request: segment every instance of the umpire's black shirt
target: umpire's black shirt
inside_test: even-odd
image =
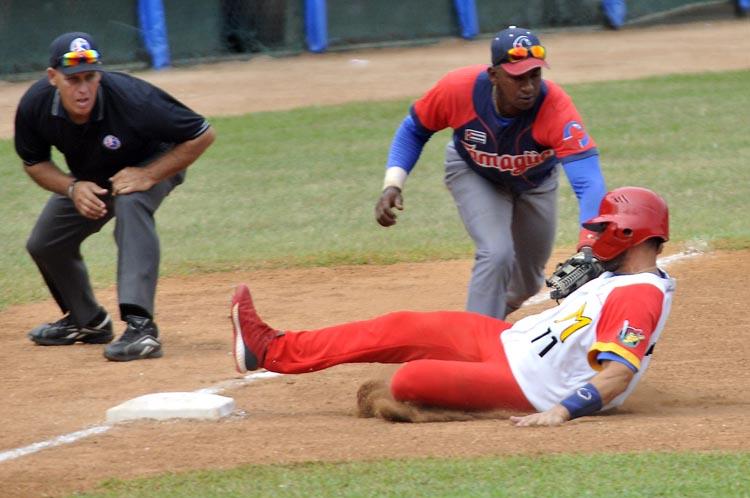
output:
[[[138,78],[119,72],[103,72],[95,104],[89,122],[79,125],[70,120],[62,104],[58,90],[45,77],[33,84],[22,97],[17,110],[15,122],[15,149],[27,167],[51,159],[51,146],[55,146],[64,156],[71,173],[76,179],[93,181],[105,188],[110,189],[109,178],[124,167],[144,165],[173,145],[196,138],[207,130],[209,125],[205,119],[162,90]]]

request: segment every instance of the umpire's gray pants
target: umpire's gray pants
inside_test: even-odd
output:
[[[544,267],[551,254],[556,233],[558,170],[554,170],[553,174],[542,185],[519,194],[493,184],[473,171],[458,154],[452,141],[446,148],[445,183],[453,197],[464,225],[476,247],[475,258],[468,294],[466,309],[501,319],[521,306],[524,301],[539,291],[545,280]]]
[[[159,241],[155,226],[154,213],[168,194],[184,180],[184,171],[157,184],[147,191],[112,197],[108,196],[103,199],[107,206],[107,216],[93,221],[78,214],[72,199],[54,193],[46,204],[35,225],[27,242],[27,250],[37,265],[51,293],[64,313],[70,312],[72,318],[80,326],[89,323],[99,311],[99,305],[94,295],[87,270],[80,251],[81,244],[89,236],[99,231],[111,218],[116,217],[114,236],[118,248],[117,269],[117,288],[119,305],[136,305],[146,310],[153,316],[160,255]]]

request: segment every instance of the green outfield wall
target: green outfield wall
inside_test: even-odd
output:
[[[138,0],[1,0],[0,6],[0,79],[20,78],[43,70],[48,62],[47,47],[54,37],[66,31],[79,30],[89,32],[97,39],[109,66],[128,68],[149,68],[151,60],[141,35],[138,12]],[[210,60],[251,57],[256,54],[283,55],[307,51],[305,28],[305,0],[162,0],[171,62],[175,65],[193,64]],[[364,45],[386,45],[423,42],[446,37],[459,37],[461,33],[454,0],[326,0],[324,4],[328,50],[340,50]],[[538,29],[571,26],[602,26],[602,17],[597,0],[475,0],[480,37],[512,24]],[[708,5],[728,6],[730,2],[702,2],[686,0],[630,0],[628,4],[628,20],[633,22],[667,13]]]

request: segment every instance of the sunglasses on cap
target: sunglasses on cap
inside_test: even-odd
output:
[[[59,58],[59,65],[63,67],[74,67],[83,64],[96,64],[100,63],[100,55],[97,50],[90,49],[88,50],[67,52]]]
[[[531,57],[543,60],[546,58],[546,50],[544,46],[540,45],[533,45],[529,47],[519,46],[509,49],[506,54],[505,60],[501,61],[501,63],[516,63]]]

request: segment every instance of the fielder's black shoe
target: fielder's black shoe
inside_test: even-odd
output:
[[[113,327],[111,318],[103,309],[97,318],[86,326],[80,327],[74,323],[69,314],[56,322],[43,324],[37,327],[28,333],[28,337],[37,344],[46,346],[65,345],[70,345],[76,342],[80,342],[92,344],[102,344],[109,343],[113,338]]]
[[[162,356],[162,350],[161,343],[158,338],[158,328],[154,322],[149,318],[132,315],[126,316],[127,328],[121,337],[116,341],[104,348],[104,356],[108,359],[114,361],[128,361],[149,358],[157,358]]]

